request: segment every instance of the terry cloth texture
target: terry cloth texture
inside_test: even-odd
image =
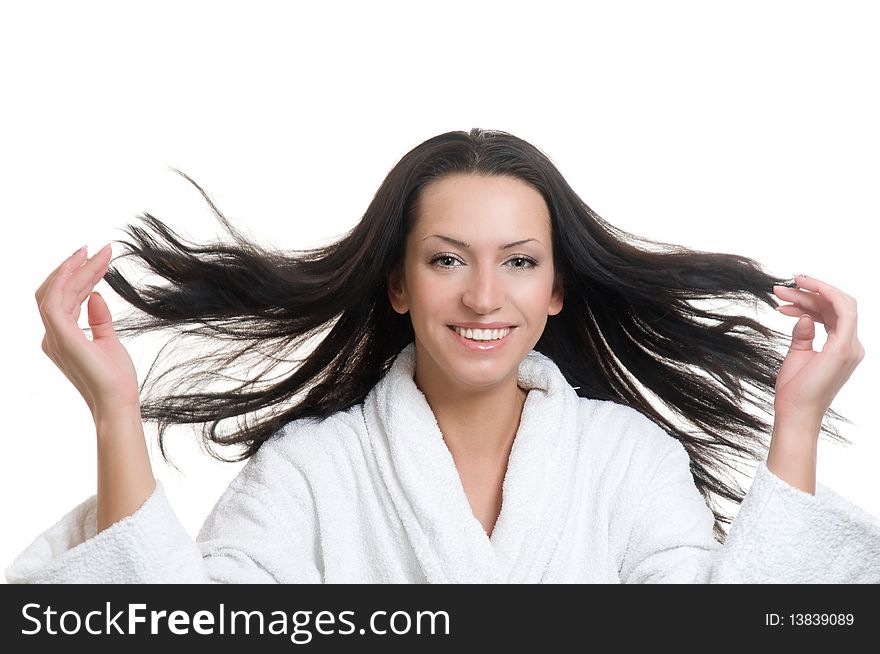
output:
[[[502,509],[490,538],[473,513],[451,455],[424,395],[414,383],[415,349],[410,342],[362,403],[322,420],[306,418],[288,422],[251,457],[216,503],[194,541],[182,527],[161,484],[137,511],[96,535],[96,495],[81,502],[34,540],[4,571],[10,583],[700,583],[880,583],[880,521],[819,482],[815,496],[788,485],[760,462],[723,547],[713,538],[713,515],[695,486],[684,446],[639,412],[619,403],[578,397],[553,361],[533,349],[518,367],[519,386],[529,389],[503,483]]]

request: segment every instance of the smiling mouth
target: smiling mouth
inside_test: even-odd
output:
[[[468,330],[463,328],[458,328],[454,325],[446,325],[450,330],[459,335],[475,342],[480,342],[491,343],[499,341],[509,336],[516,327],[512,326],[501,328],[478,330],[477,331],[503,332],[503,335],[492,339],[479,339],[469,338],[462,332],[466,332]]]

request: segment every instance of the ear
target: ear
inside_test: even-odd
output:
[[[405,290],[403,286],[401,273],[399,268],[394,268],[388,276],[387,289],[389,300],[394,310],[401,315],[407,313],[408,309],[408,303]]]
[[[554,282],[554,286],[548,311],[548,315],[556,315],[561,312],[563,307],[564,285],[562,277],[557,275]]]

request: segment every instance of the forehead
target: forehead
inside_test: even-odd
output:
[[[541,194],[531,186],[516,178],[507,176],[485,177],[474,175],[450,175],[429,184],[423,189],[419,206],[418,231],[423,232],[442,227],[461,230],[460,235],[477,232],[481,226],[492,230],[504,229],[504,235],[514,231],[529,231],[523,237],[547,234],[550,229],[550,218],[548,208]]]

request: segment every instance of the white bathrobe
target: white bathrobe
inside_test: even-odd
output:
[[[290,422],[270,438],[239,472],[209,514],[195,541],[186,532],[164,494],[162,483],[137,511],[96,535],[96,496],[86,499],[35,539],[5,571],[9,583],[223,582],[228,583],[622,583],[813,582],[880,583],[880,520],[819,483],[815,497],[787,484],[761,463],[722,547],[713,537],[713,516],[694,484],[683,445],[637,411],[615,402],[579,398],[552,360],[534,350],[520,363],[518,383],[529,390],[503,482],[502,509],[490,538],[472,512],[452,458],[427,401],[414,383],[415,349],[410,342],[362,403],[322,421],[308,418]]]

